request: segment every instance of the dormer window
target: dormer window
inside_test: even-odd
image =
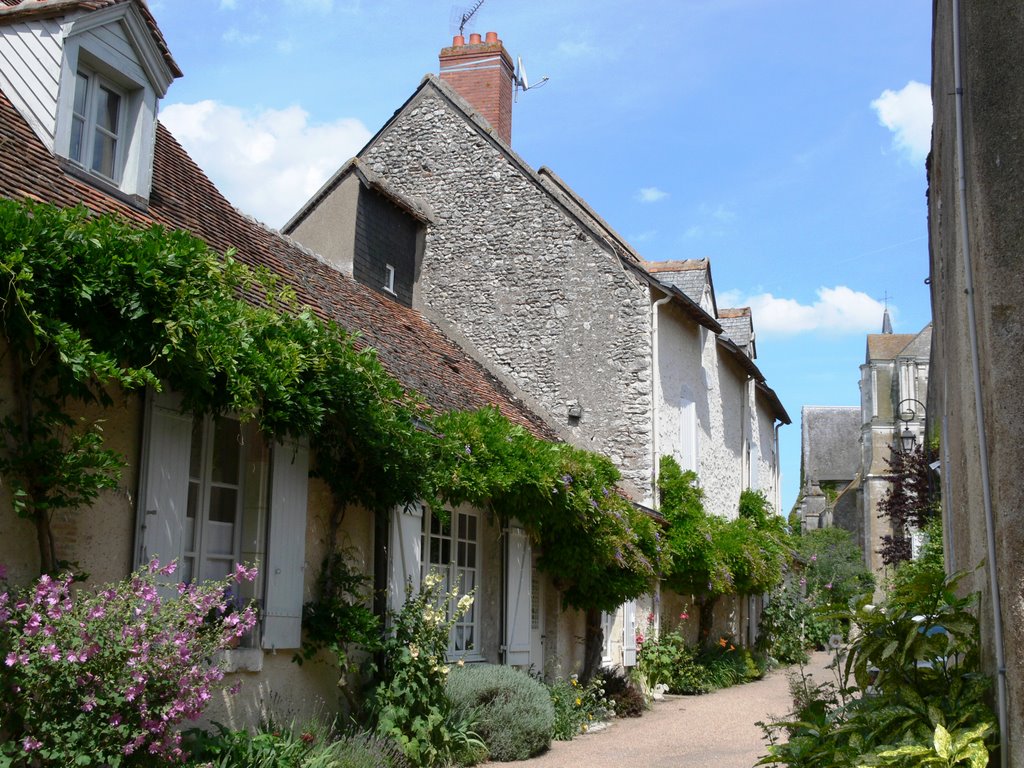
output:
[[[150,194],[158,105],[173,79],[181,75],[143,0],[112,3],[24,2],[13,5],[0,0],[0,62],[22,61],[26,67],[1,68],[0,79],[5,94],[46,148],[61,160],[65,170],[135,205],[144,205]]]
[[[395,268],[390,264],[385,264],[385,276],[383,288],[389,293],[395,294]]]
[[[92,71],[80,68],[77,74],[73,105],[69,151],[69,159],[117,184],[120,177],[119,150],[124,132],[124,105],[127,101],[124,91]]]

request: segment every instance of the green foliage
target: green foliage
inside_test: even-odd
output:
[[[696,663],[705,670],[706,679],[712,689],[724,688],[760,679],[766,670],[749,650],[735,645],[729,637],[720,637],[718,641],[710,645],[697,656]]]
[[[194,236],[154,226],[141,230],[114,216],[93,217],[83,208],[63,210],[50,206],[4,200],[0,204],[0,306],[14,408],[0,423],[0,466],[18,514],[34,521],[39,532],[41,571],[54,571],[59,563],[49,519],[54,511],[90,504],[102,490],[116,486],[125,459],[103,447],[96,424],[78,423],[69,415],[73,406],[112,404],[112,394],[166,383],[182,393],[185,408],[196,413],[234,411],[255,419],[268,436],[313,434],[318,471],[342,504],[354,501],[379,510],[424,494],[421,468],[426,462],[426,438],[417,426],[423,402],[403,390],[378,362],[373,351],[294,301],[294,296],[267,273],[250,270],[227,254],[221,257]]]
[[[254,732],[231,730],[218,723],[214,724],[215,732],[209,733],[194,728],[186,734],[186,745],[192,757],[188,765],[195,768],[409,768],[410,764],[394,744],[368,733],[354,733],[336,734],[329,728],[315,721],[297,731],[270,723],[264,723]]]
[[[805,580],[807,593],[815,604],[842,611],[852,598],[873,592],[875,579],[865,566],[863,553],[849,532],[839,528],[832,527],[807,531],[802,536],[794,538],[793,544],[797,557],[803,565],[802,576]]]
[[[719,595],[731,592],[732,576],[721,552],[715,545],[715,538],[725,524],[721,519],[706,514],[703,505],[703,492],[696,483],[696,474],[691,471],[683,472],[672,456],[662,456],[658,481],[661,500],[660,510],[669,523],[664,545],[666,561],[665,576],[666,585],[680,594],[698,594]]]
[[[620,475],[608,458],[564,444],[541,441],[502,416],[496,409],[487,408],[476,411],[439,414],[434,421],[434,457],[428,479],[434,497],[452,505],[467,502],[480,506],[489,505],[502,520],[519,519],[540,549],[539,568],[553,576],[561,588],[565,604],[583,609],[613,610],[624,601],[648,592],[659,568],[659,545],[655,522],[615,491]]]
[[[638,649],[637,664],[636,671],[642,675],[652,690],[659,685],[666,686],[667,692],[679,694],[696,694],[709,692],[713,687],[704,668],[697,662],[698,650],[686,643],[680,632],[676,630],[664,632],[659,636],[646,637]]]
[[[617,717],[640,717],[647,707],[646,697],[638,684],[631,679],[615,669],[603,668],[600,675],[607,699],[614,705],[614,710]]]
[[[554,724],[553,739],[563,741],[568,741],[588,731],[595,722],[601,722],[614,714],[614,707],[606,697],[601,676],[596,676],[585,685],[581,684],[576,674],[567,679],[555,679],[547,685],[554,710]]]
[[[918,558],[901,562],[897,565],[888,588],[890,592],[898,595],[912,589],[912,584],[919,579],[941,579],[945,571],[943,543],[943,525],[941,516],[937,515],[926,523],[922,530],[924,537],[923,545]]]
[[[251,606],[237,611],[224,597],[240,578],[253,579],[256,571],[239,567],[232,578],[199,586],[183,584],[174,599],[166,599],[157,587],[173,570],[173,565],[161,568],[154,561],[123,581],[98,590],[72,592],[69,574],[55,580],[44,574],[31,588],[0,591],[0,690],[5,691],[0,703],[0,765],[39,768],[73,765],[148,766],[157,761],[168,766],[181,762],[177,724],[198,717],[223,679],[223,671],[210,657],[234,644],[256,624],[255,612]]]
[[[405,603],[392,622],[393,633],[385,642],[384,649],[386,658],[385,677],[375,692],[374,707],[377,733],[393,740],[399,745],[410,762],[417,766],[432,766],[458,759],[460,755],[478,752],[484,743],[470,730],[471,722],[455,717],[445,690],[448,673],[447,650],[452,627],[472,607],[472,595],[459,596],[457,587],[445,593],[440,575],[432,571],[424,578],[421,591],[413,595],[409,584]]]
[[[878,607],[862,599],[847,615],[853,627],[848,655],[837,654],[838,684],[808,689],[792,721],[765,726],[770,750],[760,764],[797,766],[928,765],[986,765],[987,741],[995,731],[995,718],[985,703],[988,681],[980,675],[978,624],[971,610],[973,600],[955,594],[960,574],[947,579],[926,571],[918,575]]]
[[[543,684],[526,673],[511,667],[479,664],[453,667],[448,677],[446,692],[456,716],[475,723],[474,729],[486,745],[490,760],[502,761],[525,760],[550,747],[554,726],[554,709],[547,689]]]
[[[813,644],[808,638],[808,625],[813,619],[813,607],[803,596],[798,587],[786,582],[769,595],[761,615],[757,648],[784,664],[804,663],[809,659],[807,649]]]

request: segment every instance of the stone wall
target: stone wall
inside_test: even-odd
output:
[[[419,285],[420,309],[465,340],[481,361],[563,426],[571,442],[610,456],[640,498],[651,478],[651,367],[649,301],[646,287],[626,271],[607,245],[546,193],[535,176],[524,169],[443,96],[431,82],[426,84],[403,110],[365,149],[362,158],[402,193],[423,198],[437,214],[439,224],[428,229]],[[570,419],[567,409],[575,402],[582,407],[582,418]]]
[[[934,331],[928,415],[942,442],[942,486],[949,569],[968,571],[965,589],[981,591],[979,610],[984,665],[995,681],[996,606],[988,567],[976,569],[979,563],[994,564],[1000,599],[1008,701],[1008,766],[1024,766],[1024,482],[1020,469],[1024,462],[1024,400],[1020,393],[1024,339],[1024,283],[1021,279],[1024,244],[1024,152],[1020,132],[1024,121],[1024,44],[1024,9],[1018,0],[990,0],[984,3],[963,3],[961,12],[966,210],[974,293],[967,294],[965,255],[962,248],[956,133],[956,107],[950,8],[947,3],[935,3],[932,91],[934,122],[929,178],[929,223]],[[981,394],[989,467],[994,552],[989,556],[970,343],[969,300],[974,302],[982,387]]]

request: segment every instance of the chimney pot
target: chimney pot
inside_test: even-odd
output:
[[[499,42],[498,36],[496,32],[492,31],[486,33],[485,43],[495,43]]]
[[[507,144],[511,144],[512,111],[514,84],[514,65],[511,57],[505,49],[496,32],[486,32],[486,45],[482,44],[482,34],[470,33],[468,46],[463,35],[454,36],[452,46],[441,50],[439,57],[439,77],[462,96],[484,121],[491,125],[495,135]]]
[[[481,35],[478,33],[471,33],[470,38],[470,45],[481,44]]]
[[[460,47],[465,45],[465,40],[464,36],[460,35],[453,36],[453,44],[452,42],[453,47]]]

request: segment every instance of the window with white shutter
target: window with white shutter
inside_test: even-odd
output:
[[[530,542],[525,530],[514,522],[509,526],[506,538],[506,581],[505,662],[510,665],[530,666],[531,661],[533,619],[532,578],[532,556]]]
[[[260,644],[266,648],[294,648],[300,645],[309,454],[307,445],[297,442],[269,445],[254,424],[226,416],[195,417],[180,410],[180,398],[174,393],[150,393],[147,402],[136,557],[138,565],[157,557],[163,564],[176,559],[179,569],[167,578],[169,583],[223,579],[238,563],[257,564],[261,576],[253,583],[244,582],[237,587],[239,603],[255,600],[261,607]]]

